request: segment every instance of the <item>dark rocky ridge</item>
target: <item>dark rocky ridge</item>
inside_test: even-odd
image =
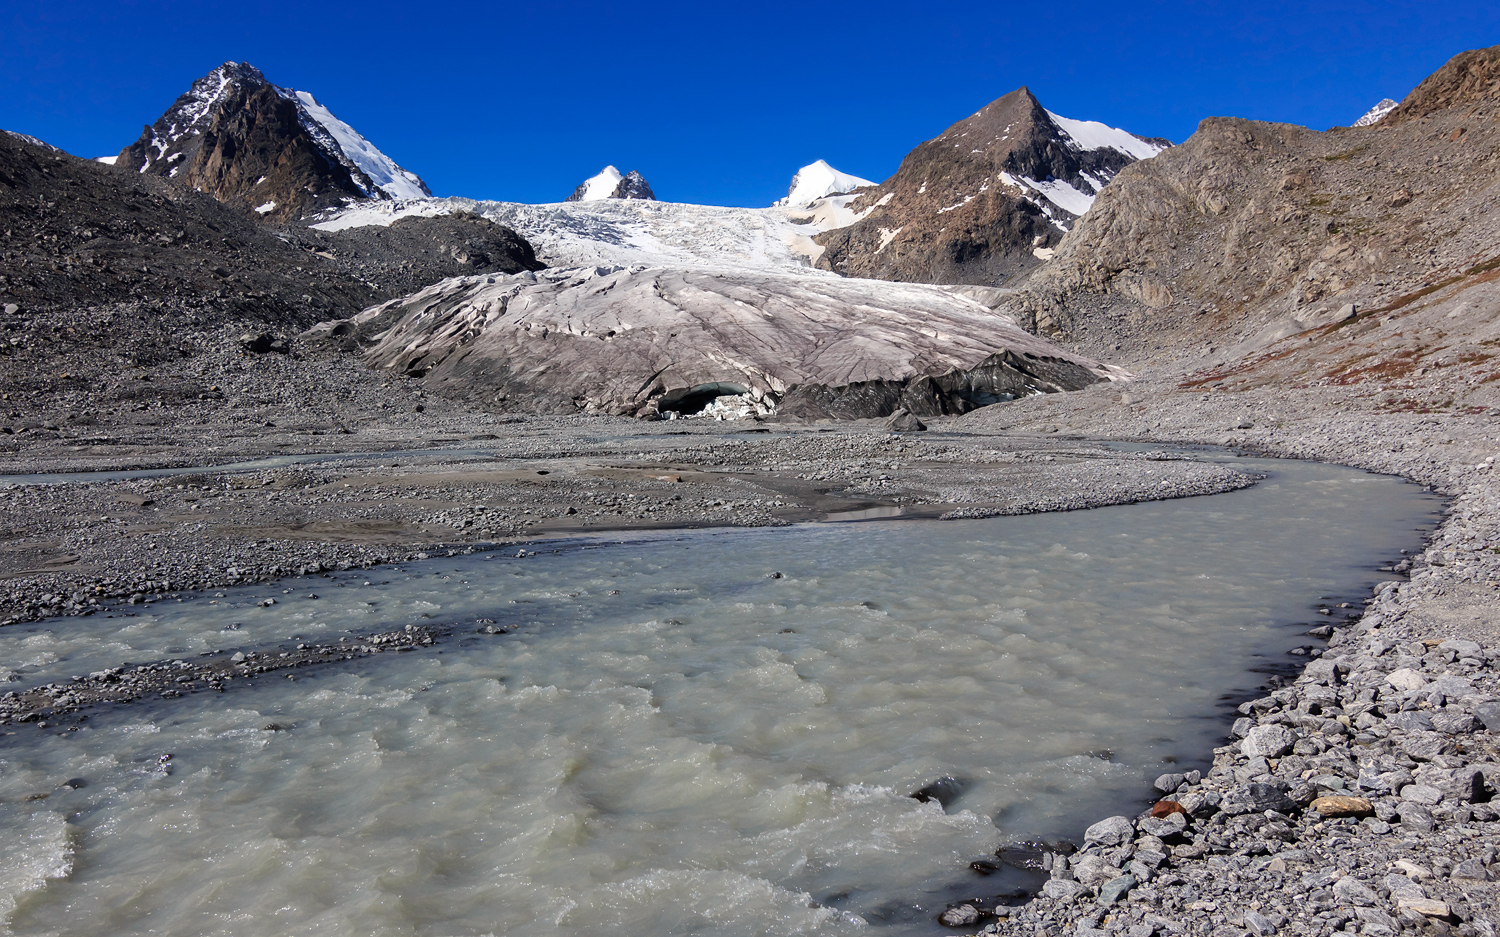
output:
[[[1063,133],[1028,89],[1023,87],[1000,98],[909,153],[894,176],[864,193],[849,206],[855,211],[872,210],[866,218],[852,225],[823,233],[813,240],[826,248],[816,265],[847,276],[939,283],[995,284],[1041,265],[1033,250],[1057,243],[1062,234],[1047,213],[1023,191],[1001,181],[1000,173],[1037,180],[1059,179],[1086,193],[1095,190],[1083,173],[1106,181],[1135,158],[1113,149],[1082,150],[1068,144]],[[1074,218],[1065,211],[1051,209],[1065,224]]]
[[[95,407],[122,394],[133,400],[136,390],[131,370],[199,353],[201,343],[223,328],[289,334],[331,314],[347,314],[451,275],[540,269],[529,245],[508,229],[468,215],[403,220],[389,227],[330,233],[258,223],[213,198],[156,176],[80,159],[0,133],[0,376],[12,407],[29,409],[54,394],[89,393]]]
[[[356,199],[390,197],[341,151],[338,144],[287,92],[271,84],[259,70],[248,64],[229,62],[200,79],[118,156],[115,165],[149,175],[163,176],[209,194],[244,212],[257,211],[269,220],[288,221]]]

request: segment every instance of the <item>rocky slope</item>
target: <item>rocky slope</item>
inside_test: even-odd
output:
[[[212,198],[155,176],[79,158],[0,132],[0,377],[5,403],[0,410],[16,421],[55,422],[39,416],[54,401],[67,400],[67,412],[95,421],[118,401],[135,407],[143,389],[151,399],[216,393],[212,380],[171,387],[140,384],[142,369],[201,356],[211,344],[265,334],[265,346],[329,316],[350,315],[369,304],[414,291],[444,277],[476,272],[512,272],[540,267],[527,243],[506,228],[469,214],[407,219],[387,228],[334,233],[276,227],[255,221]]]
[[[651,188],[640,173],[634,170],[622,175],[613,165],[605,167],[601,172],[581,183],[565,201],[572,202],[613,199],[656,200]]]
[[[1420,309],[1435,290],[1465,290],[1493,278],[1499,238],[1500,101],[1492,71],[1496,50],[1457,56],[1382,120],[1370,126],[1318,132],[1290,125],[1210,117],[1186,143],[1123,170],[1063,241],[1053,262],[1032,277],[1015,303],[1018,318],[1039,332],[1106,349],[1118,346],[1131,361],[1159,361],[1208,355],[1208,363],[1231,363],[1302,333],[1335,355],[1341,339]],[[1388,353],[1427,355],[1427,340],[1414,348],[1408,336],[1389,344]],[[1360,326],[1331,335],[1313,331],[1346,320],[1357,312]],[[1440,331],[1464,330],[1474,319],[1464,316],[1441,325]]]
[[[434,392],[499,409],[565,413],[582,411],[643,416],[697,411],[720,396],[740,396],[801,418],[886,416],[901,408],[920,415],[955,413],[1025,394],[1073,389],[1106,379],[1109,369],[1029,335],[979,304],[941,288],[758,273],[699,271],[640,266],[574,268],[505,277],[469,277],[446,281],[412,296],[368,309],[352,319],[322,323],[304,337],[353,349],[368,346],[366,361],[375,368],[420,378]]]
[[[116,158],[116,165],[145,174],[169,177],[240,209],[276,220],[295,220],[313,211],[355,200],[423,197],[432,194],[417,176],[402,169],[308,94],[275,86],[250,64],[229,62],[200,79]]]
[[[894,176],[860,195],[848,208],[863,215],[856,223],[819,235],[815,240],[826,249],[817,266],[845,275],[920,282],[994,284],[1036,267],[1098,193],[1124,166],[1162,151],[1168,141],[1144,139],[1094,122],[1074,121],[1049,113],[1024,86],[997,100],[909,153]]]

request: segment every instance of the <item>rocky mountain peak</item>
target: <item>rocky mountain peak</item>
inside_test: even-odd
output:
[[[848,206],[860,215],[854,224],[820,234],[815,241],[825,249],[816,264],[844,275],[928,282],[994,284],[1039,264],[1101,189],[1124,166],[1154,155],[1170,144],[1164,140],[1143,138],[1098,122],[1073,120],[1047,111],[1026,86],[993,101],[910,152],[894,176],[861,195]]]
[[[617,199],[655,200],[655,196],[645,178],[637,171],[633,170],[622,175],[613,165],[608,165],[599,173],[581,183],[565,201],[592,201],[612,198]]]
[[[272,85],[261,71],[248,63],[226,62],[192,84],[134,143],[122,150],[114,163],[147,174],[169,177],[260,216],[284,221],[352,200],[420,197],[432,194],[419,177],[401,168],[307,93]]]

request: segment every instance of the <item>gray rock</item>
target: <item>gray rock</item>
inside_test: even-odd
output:
[[[1384,883],[1393,900],[1407,899],[1412,900],[1419,900],[1427,897],[1421,886],[1404,875],[1392,873],[1385,876]]]
[[[1109,881],[1101,886],[1099,896],[1099,903],[1106,906],[1113,904],[1119,900],[1138,883],[1132,875],[1123,875]]]
[[[1444,711],[1432,717],[1433,729],[1451,735],[1469,734],[1478,731],[1482,726],[1481,722],[1469,713]]]
[[[1297,809],[1297,804],[1286,792],[1272,784],[1262,783],[1254,783],[1235,789],[1229,793],[1222,806],[1224,812],[1234,815],[1271,810],[1289,814]]]
[[[1100,821],[1088,827],[1085,832],[1085,841],[1108,846],[1122,845],[1133,840],[1135,832],[1134,827],[1130,820],[1123,816],[1113,816]]]
[[[1078,882],[1062,879],[1052,878],[1045,883],[1041,892],[1047,897],[1060,902],[1072,901],[1089,890]]]
[[[1402,802],[1397,809],[1399,818],[1403,826],[1417,832],[1431,832],[1435,827],[1435,823],[1431,813],[1425,806],[1411,802]]]
[[[981,917],[979,910],[971,904],[964,903],[944,910],[938,917],[938,922],[944,926],[951,927],[964,927],[976,923]]]
[[[1444,795],[1442,791],[1434,787],[1417,784],[1408,784],[1402,788],[1399,795],[1403,800],[1426,806],[1436,805],[1442,801]]]
[[[1357,906],[1375,906],[1379,900],[1377,894],[1365,884],[1351,875],[1347,875],[1334,883],[1333,890],[1335,896],[1342,904]]]
[[[1482,647],[1477,642],[1461,639],[1448,639],[1439,645],[1439,650],[1453,651],[1461,658],[1468,657],[1482,660],[1484,656]]]
[[[1388,727],[1395,728],[1408,732],[1430,731],[1433,727],[1433,717],[1427,713],[1419,711],[1407,711],[1393,714],[1387,718],[1386,723]]]
[[[1337,686],[1339,675],[1339,663],[1337,659],[1325,656],[1314,660],[1308,664],[1304,670],[1303,679],[1316,684],[1332,686]]]
[[[1431,761],[1443,752],[1449,743],[1444,737],[1430,731],[1407,737],[1400,742],[1400,749],[1413,759],[1420,761]]]
[[[1276,927],[1270,920],[1253,910],[1247,910],[1242,914],[1243,925],[1256,937],[1268,937],[1276,933]]]
[[[1296,735],[1286,727],[1278,724],[1261,725],[1250,729],[1240,747],[1242,754],[1249,758],[1278,758],[1290,751],[1296,742]]]
[[[1162,838],[1180,833],[1187,827],[1187,816],[1182,813],[1173,813],[1161,818],[1146,817],[1138,822],[1138,827],[1141,833]]]
[[[1170,773],[1159,776],[1154,783],[1154,788],[1159,791],[1165,793],[1173,793],[1185,780],[1187,776],[1183,773]]]
[[[1077,858],[1072,865],[1072,871],[1076,880],[1085,886],[1096,886],[1112,880],[1120,876],[1121,869],[1103,857],[1096,855],[1085,855]]]
[[[903,407],[894,412],[886,422],[886,429],[892,432],[918,432],[927,430],[926,425],[908,410]]]
[[[1500,701],[1491,700],[1480,704],[1476,707],[1475,714],[1489,731],[1500,731]]]
[[[1493,881],[1493,876],[1480,859],[1467,859],[1457,864],[1449,877],[1456,879],[1483,881]]]

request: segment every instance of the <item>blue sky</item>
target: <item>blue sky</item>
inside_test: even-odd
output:
[[[534,202],[559,200],[606,163],[642,171],[663,200],[762,206],[782,196],[796,167],[822,157],[841,170],[880,181],[894,172],[905,152],[1023,83],[1052,111],[1181,142],[1204,116],[1227,115],[1324,127],[1350,123],[1382,96],[1398,98],[1458,51],[1500,44],[1500,3],[1256,3],[1138,4],[864,3],[386,3],[379,0],[348,6],[251,0],[230,4],[121,0],[49,3],[0,0],[0,127],[33,134],[80,156],[110,155],[132,141],[194,80],[226,59],[250,61],[278,84],[308,91],[440,194]]]

